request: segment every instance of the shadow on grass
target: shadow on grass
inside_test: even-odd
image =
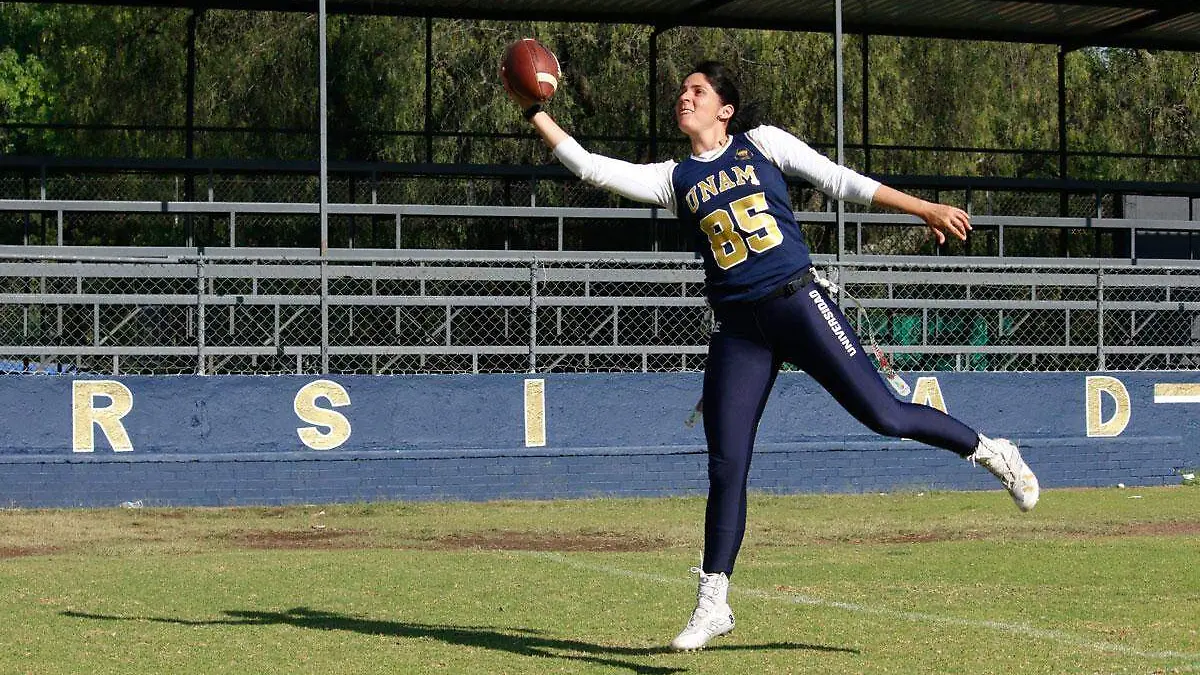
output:
[[[355,632],[366,635],[434,639],[447,644],[495,650],[524,656],[568,659],[630,670],[635,673],[650,675],[663,675],[686,672],[683,668],[649,666],[621,659],[624,657],[641,657],[675,652],[666,647],[642,648],[608,646],[576,640],[547,637],[541,631],[518,628],[440,625],[371,619],[298,607],[281,612],[251,611],[225,611],[226,619],[194,620],[180,618],[102,615],[71,611],[60,612],[62,616],[95,620],[147,621],[190,626],[245,626],[286,625],[317,630],[337,630]],[[709,647],[708,651],[804,650],[858,654],[859,650],[810,644],[784,642],[753,645],[730,645]]]

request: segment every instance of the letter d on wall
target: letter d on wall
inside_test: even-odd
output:
[[[302,420],[316,426],[302,427],[296,429],[300,439],[307,447],[317,450],[333,449],[343,444],[351,436],[351,426],[347,418],[337,412],[316,406],[316,398],[325,397],[334,408],[350,405],[351,401],[347,391],[338,383],[327,380],[319,380],[307,384],[298,391],[294,399],[294,412]],[[326,427],[330,429],[328,433],[322,432],[317,426]]]
[[[129,436],[120,420],[133,409],[133,397],[131,391],[121,382],[105,380],[75,380],[72,384],[72,444],[74,452],[95,452],[95,427],[98,425],[115,452],[126,452],[134,450]],[[95,397],[109,398],[109,406],[95,407]]]
[[[1115,437],[1122,433],[1130,421],[1131,411],[1130,397],[1126,388],[1120,380],[1109,376],[1087,376],[1086,381],[1086,425],[1088,437]],[[1115,410],[1108,420],[1102,420],[1103,394],[1108,394],[1115,402]]]

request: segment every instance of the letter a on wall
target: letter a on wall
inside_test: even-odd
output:
[[[1085,400],[1086,428],[1088,437],[1115,437],[1122,433],[1130,421],[1131,411],[1130,397],[1126,388],[1120,380],[1109,376],[1088,376],[1086,379]],[[1115,404],[1115,410],[1107,420],[1103,419],[1102,411],[1104,394],[1109,395]]]
[[[911,402],[913,403],[926,405],[944,412],[948,412],[940,385],[936,377],[927,377],[919,377],[914,387]]]
[[[126,452],[134,450],[129,435],[120,420],[133,409],[133,394],[122,382],[106,380],[75,380],[72,384],[72,448],[74,452],[95,452],[95,429],[97,425],[115,452]],[[108,405],[99,408],[95,405],[97,397],[108,398]]]

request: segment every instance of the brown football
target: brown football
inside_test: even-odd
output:
[[[523,97],[540,103],[548,101],[554,94],[561,78],[561,72],[558,60],[550,50],[533,38],[524,38],[509,45],[505,51],[500,68],[500,75],[506,86],[516,93]]]

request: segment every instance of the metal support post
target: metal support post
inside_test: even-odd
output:
[[[864,156],[864,165],[863,172],[869,174],[872,170],[869,125],[869,92],[869,34],[863,33],[861,37],[861,57],[862,63],[861,80],[861,133]]]
[[[207,282],[204,259],[200,257],[197,261],[197,368],[197,375],[206,375],[205,352],[206,336],[205,313],[205,298]]]
[[[1057,55],[1058,131],[1058,171],[1060,180],[1066,181],[1069,172],[1068,165],[1066,115],[1066,98],[1065,67],[1067,50],[1065,46],[1060,46]],[[1060,216],[1065,217],[1069,216],[1069,196],[1064,186],[1060,191]],[[1068,229],[1060,229],[1060,235],[1059,256],[1067,257],[1069,251],[1068,238]]]
[[[1104,318],[1105,314],[1104,297],[1104,281],[1103,268],[1098,266],[1096,274],[1097,312],[1097,367],[1099,371],[1107,371],[1106,364],[1104,341],[1105,325]]]
[[[433,124],[432,101],[432,18],[426,16],[425,25],[425,62],[424,123],[425,158],[428,163],[433,163]]]
[[[190,161],[195,158],[195,95],[197,62],[196,49],[196,38],[199,9],[193,8],[187,19],[186,73],[185,132],[185,158]],[[194,215],[189,213],[184,216],[185,228],[185,247],[195,247]],[[189,167],[186,173],[184,199],[189,202],[195,200],[195,176]]]
[[[319,0],[319,49],[320,149],[320,267],[321,355],[321,372],[325,374],[329,373],[329,302],[328,271],[328,132],[327,105],[328,96],[327,87],[327,33],[326,0]]]
[[[845,165],[844,146],[844,100],[843,45],[842,0],[835,0],[835,29],[834,40],[835,62],[836,126],[836,160],[839,165]],[[844,201],[837,199],[836,204],[836,214],[835,219],[838,241],[837,260],[841,261],[845,252],[845,233],[844,229],[845,209]]]
[[[536,354],[537,346],[537,309],[538,287],[538,263],[535,259],[530,265],[530,331],[528,361],[528,368],[530,373],[536,372],[537,366]]]

